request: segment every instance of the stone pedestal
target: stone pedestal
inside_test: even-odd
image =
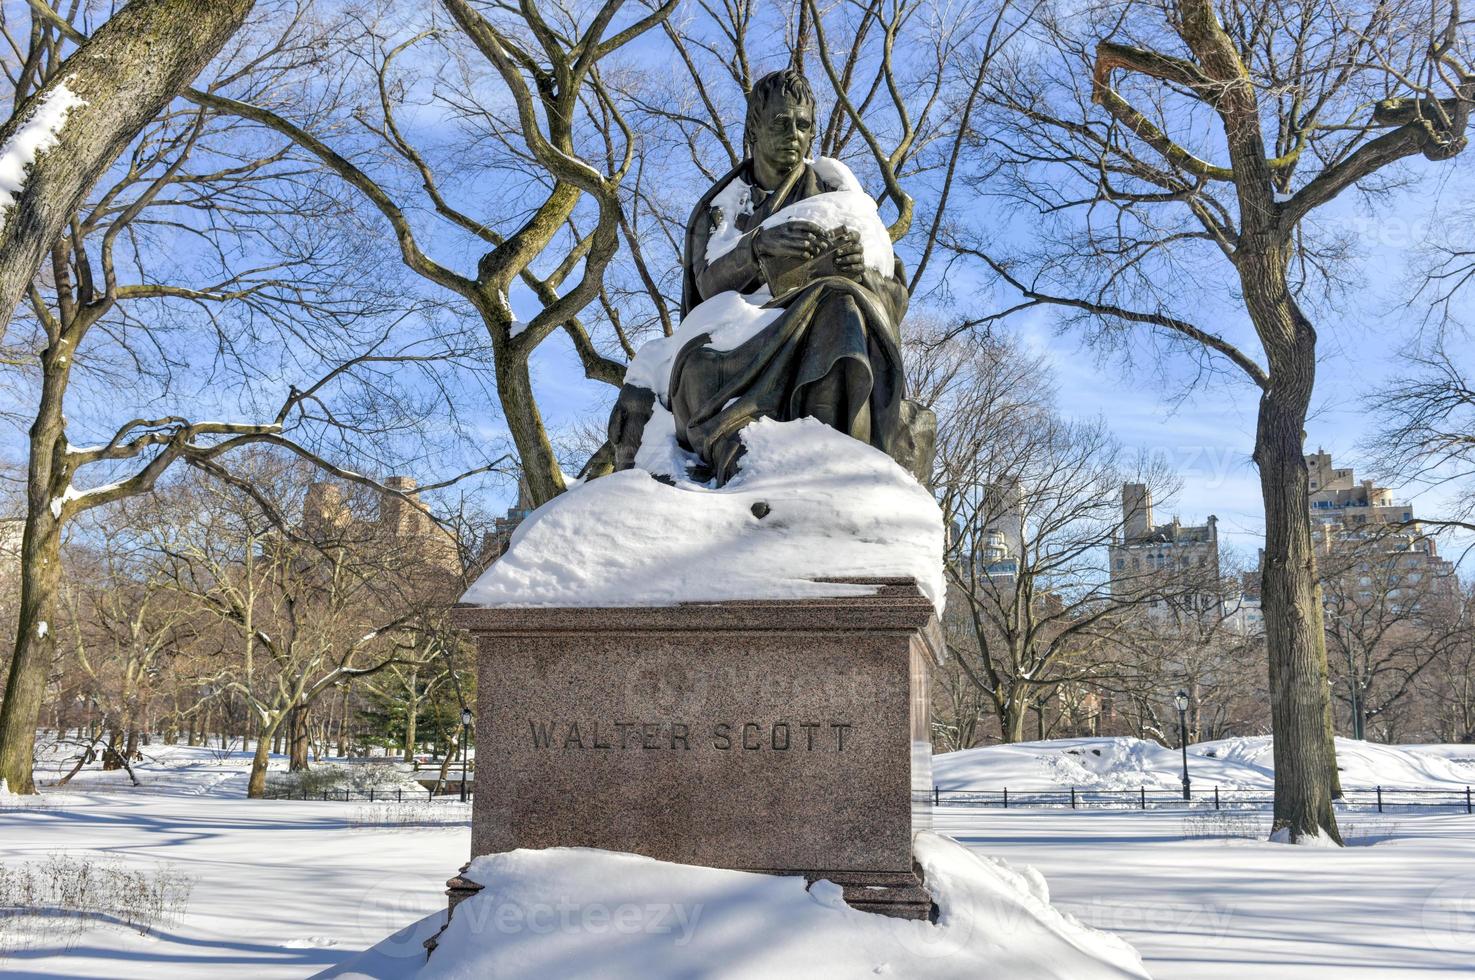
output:
[[[883,580],[875,595],[845,598],[733,602],[646,608],[457,608],[455,624],[471,632],[478,647],[478,707],[472,856],[528,847],[583,846],[638,853],[669,861],[834,880],[854,907],[906,917],[927,917],[932,904],[912,860],[911,835],[931,822],[928,674],[940,647],[934,608],[910,580]]]

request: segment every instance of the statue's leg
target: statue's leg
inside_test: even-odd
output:
[[[871,422],[869,401],[865,399],[853,406],[852,399],[856,386],[854,374],[860,367],[853,357],[845,357],[838,360],[828,373],[820,380],[807,387],[803,401],[805,414],[869,444],[871,435]]]
[[[793,408],[795,417],[813,417],[864,442],[871,442],[871,415],[869,399],[873,379],[866,360],[867,350],[864,319],[853,298],[845,294],[835,293],[826,297],[817,307],[806,340],[806,349]]]

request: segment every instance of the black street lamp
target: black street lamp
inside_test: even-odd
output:
[[[1183,798],[1186,802],[1191,799],[1190,782],[1188,771],[1186,713],[1189,703],[1189,695],[1184,691],[1179,691],[1175,696],[1174,700],[1178,711],[1180,726],[1180,744],[1182,755],[1182,776]]]
[[[467,803],[467,763],[468,757],[469,731],[472,719],[471,709],[462,707],[461,720],[463,729],[461,743],[461,759],[462,767],[460,787],[460,802]]]

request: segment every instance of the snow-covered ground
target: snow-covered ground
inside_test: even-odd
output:
[[[133,767],[143,787],[133,788],[126,770],[103,771],[96,763],[89,763],[69,781],[62,791],[73,793],[82,791],[141,790],[151,795],[159,794],[192,796],[213,795],[224,798],[245,797],[253,756],[237,741],[231,747],[169,745],[157,740],[139,749],[144,758]],[[73,766],[78,750],[77,745],[43,738],[37,742],[35,780],[44,791],[53,787]],[[408,766],[389,758],[377,758],[343,766],[345,779],[368,780],[384,786],[415,787]],[[272,778],[286,774],[287,758],[281,755],[271,755],[268,768]]]
[[[465,861],[469,827],[355,829],[350,825],[366,804],[226,799],[214,794],[198,796],[119,793],[54,794],[54,809],[0,809],[0,856],[7,865],[44,859],[52,853],[87,854],[149,868],[168,866],[193,880],[187,908],[181,918],[145,936],[123,928],[96,926],[38,948],[21,948],[0,962],[0,975],[96,977],[304,977],[331,965],[444,904],[444,881]]]
[[[1011,880],[1084,924],[1130,942],[1156,977],[1364,978],[1475,974],[1475,817],[1445,812],[1343,813],[1342,824],[1355,846],[1336,851],[1265,843],[1266,814],[1238,811],[1013,809],[944,807],[936,815],[937,828],[983,858],[1002,860],[1015,870],[963,861],[968,888],[1007,897]],[[442,909],[444,881],[465,861],[469,831],[458,803],[389,805],[333,802],[245,801],[245,758],[175,748],[140,769],[145,787],[129,788],[121,774],[78,776],[75,792],[48,792],[36,806],[0,800],[0,861],[7,867],[39,863],[56,853],[143,869],[170,868],[191,883],[184,912],[144,936],[120,926],[95,924],[24,945],[0,959],[0,976],[298,978],[341,965],[398,930]],[[1127,740],[1074,740],[978,750],[938,758],[940,785],[1056,789],[1066,784],[1137,787],[1146,773],[1168,788],[1177,784],[1177,755]],[[1387,747],[1341,743],[1345,782],[1394,786],[1450,785],[1469,776],[1475,751],[1462,746]],[[1247,787],[1265,776],[1269,748],[1260,739],[1197,746],[1194,778]],[[846,914],[807,895],[783,893],[778,906],[832,939],[855,927]],[[895,976],[933,976],[901,949],[883,960]],[[716,944],[731,943],[731,922],[715,904],[705,920]],[[1026,919],[995,912],[1002,949]],[[607,888],[639,889],[640,875],[604,873]],[[400,937],[397,950],[416,963],[423,932]],[[874,933],[853,942],[851,967],[863,961]],[[731,956],[680,976],[717,976]],[[657,963],[646,963],[643,976],[661,976]],[[784,892],[776,879],[759,879],[762,886]],[[1050,935],[1086,935],[1066,926]],[[674,927],[662,941],[682,938]]]
[[[1299,848],[1265,842],[1268,814],[1187,815],[1182,811],[1049,810],[1009,811],[943,807],[937,815],[937,829],[973,849],[1037,869],[1050,886],[1051,901],[1090,926],[1114,933],[1134,945],[1155,977],[1287,980],[1402,978],[1426,974],[1475,976],[1475,817],[1444,814],[1354,814],[1341,821],[1355,846],[1344,849]]]

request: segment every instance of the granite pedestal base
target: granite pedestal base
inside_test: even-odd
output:
[[[472,856],[525,848],[580,846],[638,853],[673,862],[827,879],[839,884],[853,907],[905,917],[926,918],[932,903],[912,861],[912,833],[930,825],[929,672],[940,649],[935,609],[910,580],[878,580],[873,595],[840,598],[728,602],[633,608],[457,608],[454,622],[474,636],[479,662]],[[452,880],[453,900],[475,891],[474,882]]]

